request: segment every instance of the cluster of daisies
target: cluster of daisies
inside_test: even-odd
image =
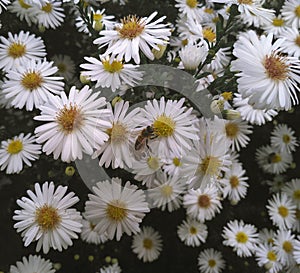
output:
[[[62,251],[73,245],[73,241],[79,239],[90,244],[101,245],[110,240],[120,241],[123,235],[132,236],[131,247],[138,259],[149,263],[158,259],[163,248],[164,239],[157,228],[142,224],[145,217],[153,208],[170,213],[179,209],[185,210],[185,218],[177,227],[177,239],[187,246],[200,249],[197,262],[200,273],[219,273],[226,269],[226,260],[219,248],[204,248],[210,231],[207,223],[222,213],[224,199],[234,206],[246,197],[250,183],[238,153],[246,147],[255,128],[273,120],[280,111],[288,111],[297,105],[300,79],[300,0],[286,0],[281,7],[259,0],[209,0],[202,4],[195,0],[176,0],[174,7],[178,12],[176,21],[171,23],[156,11],[145,17],[130,14],[119,20],[100,6],[108,0],[78,2],[47,0],[0,0],[0,12],[16,13],[18,18],[29,26],[36,25],[41,30],[52,28],[58,31],[66,16],[64,6],[73,7],[70,20],[81,34],[91,38],[98,51],[84,57],[84,61],[77,67],[82,70],[76,81],[75,64],[70,56],[59,54],[48,58],[44,41],[36,34],[23,30],[0,37],[0,69],[3,75],[0,84],[0,107],[37,113],[33,119],[40,124],[27,134],[22,133],[0,142],[0,169],[8,174],[18,174],[33,164],[42,153],[62,162],[82,160],[84,155],[99,161],[99,168],[123,169],[133,174],[135,181],[125,181],[117,176],[95,183],[82,212],[73,207],[81,199],[73,192],[68,192],[68,187],[47,181],[34,184],[34,188],[16,201],[19,207],[12,217],[15,222],[14,227],[21,236],[25,247],[36,243],[36,251],[45,255],[51,250]],[[230,220],[222,227],[221,242],[241,257],[253,257],[268,273],[299,272],[300,259],[300,178],[285,180],[284,173],[293,166],[293,158],[299,144],[295,131],[285,123],[275,125],[270,137],[270,145],[260,146],[252,157],[264,173],[274,178],[266,182],[273,194],[267,201],[266,212],[274,228],[260,228],[241,219]],[[184,98],[174,99],[164,95],[157,99],[150,93],[146,94],[147,100],[142,106],[125,99],[127,94],[143,83],[144,73],[142,63],[161,62],[192,75],[196,87],[195,94],[216,85],[210,97],[210,115],[205,116],[190,106],[191,102]],[[29,255],[10,268],[11,273],[29,271],[51,273],[56,270],[50,261],[36,255]],[[120,266],[116,263],[100,268],[100,273],[121,273]],[[126,6],[126,1],[110,1],[114,4]],[[221,78],[223,86],[217,85]],[[277,182],[283,186],[274,187]]]

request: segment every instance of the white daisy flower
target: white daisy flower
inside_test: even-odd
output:
[[[223,242],[224,245],[232,247],[235,252],[236,252],[238,256],[243,257],[249,257],[254,253],[258,243],[259,243],[257,230],[255,226],[250,224],[246,224],[241,220],[233,220],[227,223],[227,225],[223,229],[223,233],[222,235],[224,239]]]
[[[269,121],[272,121],[273,119],[278,113],[276,110],[272,109],[260,109],[254,106],[253,104],[249,103],[249,97],[243,98],[241,94],[237,93],[235,93],[235,98],[234,96],[233,102],[234,106],[239,113],[240,111],[241,117],[242,119],[247,121],[252,124],[259,125],[259,126],[264,124]]]
[[[285,20],[287,21],[287,23],[293,27],[299,28],[300,26],[300,5],[299,0],[285,0],[280,12]]]
[[[176,0],[176,2],[175,7],[179,9],[180,17],[186,17],[196,21],[200,23],[202,20],[202,13],[200,7],[200,3],[196,0]]]
[[[10,4],[10,0],[0,0],[0,14],[1,14],[3,9],[5,10],[8,8],[6,6]]]
[[[40,8],[44,5],[50,2],[48,1],[50,0],[23,0],[25,4],[34,6],[38,6]]]
[[[74,209],[70,208],[80,200],[73,192],[66,194],[68,187],[58,186],[56,190],[53,182],[45,182],[41,187],[37,182],[35,185],[35,193],[30,190],[26,191],[30,198],[26,197],[17,200],[17,204],[21,207],[21,210],[15,210],[13,218],[17,222],[14,226],[23,238],[25,248],[26,247],[33,242],[37,241],[36,249],[37,253],[42,247],[43,253],[47,254],[51,248],[61,251],[72,245],[72,239],[77,239],[78,237],[77,233],[80,233],[82,225],[81,222],[82,218],[79,212]]]
[[[59,94],[64,90],[64,82],[62,81],[63,77],[52,76],[57,72],[58,68],[53,66],[53,62],[49,62],[45,60],[35,60],[29,61],[18,67],[14,70],[10,70],[6,75],[7,79],[2,86],[6,99],[10,99],[10,103],[13,107],[21,109],[25,107],[27,111],[31,111],[35,108],[38,108],[49,100],[50,93]]]
[[[170,157],[164,158],[163,161],[164,163],[162,167],[165,173],[166,173],[171,176],[173,176],[180,175],[183,170],[182,169],[183,166],[182,161],[182,157],[180,157],[176,156],[171,150],[170,155]]]
[[[177,230],[177,234],[180,239],[184,244],[188,246],[197,247],[201,245],[201,243],[205,243],[208,235],[207,226],[203,223],[200,222],[195,219],[189,218],[189,216],[186,220],[182,220],[184,221],[178,226]]]
[[[28,61],[33,60],[38,60],[46,56],[45,46],[43,41],[40,37],[36,37],[35,34],[31,34],[22,30],[19,34],[15,34],[13,35],[10,31],[8,34],[8,38],[3,37],[5,36],[0,36],[0,66],[4,71],[8,71],[11,69],[15,69],[20,66],[21,66]]]
[[[222,253],[218,251],[211,248],[210,249],[206,249],[200,252],[199,256],[198,257],[198,263],[199,269],[201,273],[221,273],[225,267],[225,262],[222,256]]]
[[[61,155],[61,160],[67,162],[73,161],[77,159],[82,159],[83,152],[90,155],[93,153],[93,148],[104,143],[108,139],[108,135],[103,131],[110,127],[110,122],[103,120],[109,111],[101,108],[106,102],[104,97],[99,97],[99,93],[92,93],[88,86],[84,86],[81,90],[77,90],[75,86],[70,88],[69,97],[62,91],[61,97],[55,96],[51,96],[47,104],[40,107],[41,115],[33,118],[46,123],[37,127],[35,131],[38,143],[44,143],[43,150],[47,155],[53,153],[54,159],[58,159]]]
[[[296,137],[294,136],[295,132],[285,124],[277,124],[271,133],[271,145],[279,149],[279,151],[284,152],[290,153],[296,150],[296,146],[299,146],[299,144]]]
[[[272,20],[263,25],[262,24],[262,29],[268,34],[273,33],[275,37],[277,37],[290,28],[280,14],[276,16],[277,15],[273,14],[272,19]]]
[[[296,28],[289,28],[281,34],[280,37],[281,38],[285,39],[285,41],[281,46],[281,48],[282,52],[286,53],[289,55],[297,57],[300,57],[300,34],[298,29]]]
[[[85,63],[80,65],[80,67],[87,70],[82,72],[82,75],[85,76],[92,81],[96,82],[95,88],[100,86],[104,88],[104,87],[111,88],[112,92],[114,92],[122,86],[127,85],[131,87],[136,85],[140,81],[142,80],[142,72],[137,70],[138,66],[130,64],[126,64],[114,58],[99,56],[100,60],[93,57],[83,57],[90,63]]]
[[[117,263],[107,266],[105,266],[101,268],[100,269],[100,273],[121,273],[122,270],[121,269]]]
[[[263,229],[259,230],[259,239],[262,244],[264,244],[273,245],[274,243],[274,238],[275,234],[274,230],[266,228],[261,228]]]
[[[57,55],[53,55],[51,58],[51,59],[54,63],[54,64],[58,69],[57,74],[60,76],[65,77],[63,78],[67,81],[71,81],[73,79],[75,72],[76,69],[75,64],[71,57],[68,55],[59,54]]]
[[[292,155],[286,152],[281,152],[276,148],[269,145],[265,145],[258,148],[257,147],[256,154],[256,160],[259,166],[264,172],[272,174],[279,174],[285,172],[290,166],[293,160]]]
[[[144,262],[151,262],[157,259],[158,259],[159,256],[162,249],[162,241],[161,236],[158,231],[154,230],[152,227],[148,226],[144,226],[141,231],[137,234],[133,236],[132,247],[132,249],[133,253],[137,254],[137,257]]]
[[[92,222],[85,219],[83,219],[82,222],[82,230],[80,236],[82,240],[90,244],[93,244],[98,245],[104,243],[108,240],[107,235],[106,233],[100,233],[96,231],[95,230],[95,226]]]
[[[164,173],[163,172],[154,179],[153,188],[147,190],[149,200],[154,205],[152,206],[159,208],[163,211],[167,209],[169,213],[177,209],[181,206],[183,197],[182,196],[186,189],[186,184],[182,177],[178,176],[169,177]]]
[[[296,262],[293,257],[294,245],[296,241],[295,237],[296,236],[291,233],[291,230],[277,230],[277,233],[275,234],[274,241],[274,250],[278,256],[278,259],[283,266],[289,267],[293,266],[297,263]]]
[[[53,265],[51,261],[50,260],[46,260],[39,255],[30,255],[27,257],[23,256],[22,261],[20,261],[16,262],[16,266],[11,264],[9,272],[12,273],[29,273],[33,272],[46,273],[53,273],[56,271],[53,267]]]
[[[282,268],[283,267],[281,263],[278,258],[276,251],[272,245],[263,243],[265,244],[258,244],[255,251],[255,255],[258,265],[258,266],[263,267],[267,270],[268,273],[278,273]]]
[[[147,58],[154,61],[154,56],[150,48],[160,50],[158,45],[166,45],[171,32],[167,24],[160,23],[166,18],[164,16],[153,22],[151,22],[158,12],[153,12],[150,16],[141,18],[130,15],[121,20],[121,23],[115,23],[113,30],[102,30],[100,33],[101,37],[93,41],[101,48],[108,45],[105,56],[112,54],[112,58],[117,57],[119,61],[125,58],[125,62],[129,62],[132,58],[136,64],[140,63],[139,49],[143,52]]]
[[[39,154],[41,154],[41,145],[36,144],[35,136],[31,136],[30,132],[25,137],[23,132],[21,134],[12,138],[13,139],[4,140],[1,142],[0,153],[0,160],[1,172],[5,169],[7,174],[18,173],[23,169],[23,162],[28,166],[32,166],[31,160],[32,162],[39,158]]]
[[[210,220],[215,217],[215,214],[220,212],[222,208],[222,204],[221,203],[218,189],[213,184],[208,186],[203,189],[196,189],[198,190],[190,189],[184,196],[183,201],[183,205],[187,211],[187,215],[193,218],[195,218],[201,222],[205,222],[206,220]]]
[[[228,197],[228,198],[233,204],[237,204],[240,200],[246,196],[249,185],[246,181],[249,178],[245,176],[245,171],[242,167],[242,164],[238,163],[233,163],[229,171],[225,172],[224,177],[219,180],[220,184],[222,188],[222,193],[224,197]]]
[[[282,109],[289,110],[292,106],[298,103],[296,91],[300,91],[298,85],[300,82],[299,71],[300,73],[300,63],[297,57],[283,56],[280,52],[280,46],[284,43],[284,39],[277,39],[273,44],[273,34],[259,36],[251,30],[240,35],[237,41],[234,45],[233,53],[238,59],[231,62],[231,71],[238,71],[238,88],[243,97],[249,97],[249,103],[253,104],[257,107],[263,109]]]
[[[300,209],[298,208],[296,208],[295,216],[296,220],[292,226],[292,230],[298,232],[300,232]]]
[[[120,101],[115,104],[113,109],[110,103],[107,106],[109,111],[109,115],[107,119],[110,123],[110,127],[106,129],[106,133],[109,135],[109,139],[102,145],[96,148],[96,150],[93,155],[93,159],[100,156],[99,167],[104,165],[106,169],[111,165],[112,168],[124,168],[126,165],[128,168],[132,168],[133,158],[131,155],[130,148],[133,144],[135,140],[135,136],[133,132],[137,124],[140,108],[136,108],[127,114],[129,107],[129,102]]]
[[[294,245],[293,256],[297,264],[300,264],[300,236],[298,236],[296,240],[295,238]]]
[[[282,189],[282,192],[286,194],[287,196],[293,200],[293,201],[297,206],[297,208],[300,208],[300,179],[296,178],[297,179],[292,179],[292,180],[286,183]]]
[[[287,179],[286,175],[275,175],[272,180],[268,180],[262,181],[263,186],[264,184],[268,186],[269,188],[269,192],[272,193],[276,193],[282,190],[282,189],[288,180]]]
[[[224,70],[225,67],[228,66],[231,60],[231,49],[228,47],[224,48],[220,48],[216,53],[210,63],[206,65],[203,67],[203,71],[208,71],[216,74]]]
[[[271,220],[275,226],[277,226],[281,229],[290,229],[295,221],[295,214],[296,206],[290,198],[284,193],[281,194],[277,193],[272,196],[272,197],[273,198],[268,200],[268,204],[266,207]]]
[[[135,234],[141,230],[139,226],[146,213],[150,211],[146,199],[144,192],[134,185],[127,181],[123,187],[122,182],[120,178],[112,178],[111,182],[107,180],[106,181],[98,182],[93,188],[94,194],[88,194],[89,199],[85,205],[86,218],[90,221],[95,224],[95,231],[102,233],[107,232],[108,237],[111,241],[115,237],[118,242],[124,232],[128,235]]]

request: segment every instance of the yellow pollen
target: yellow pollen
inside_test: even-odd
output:
[[[239,180],[237,176],[231,176],[230,179],[230,184],[232,188],[235,188],[239,186]]]
[[[205,28],[202,30],[203,36],[203,37],[209,41],[210,42],[214,42],[216,38],[216,35],[212,28]]]
[[[46,5],[42,7],[42,11],[44,11],[46,13],[51,13],[53,8],[52,9],[52,5],[50,3],[46,3]]]
[[[123,27],[115,29],[119,32],[119,33],[122,38],[128,39],[132,39],[138,36],[144,31],[145,23],[138,17],[134,15],[130,15],[121,20],[122,26]]]
[[[284,252],[291,253],[293,250],[293,246],[291,242],[290,241],[286,241],[282,244],[282,248],[286,251]]]
[[[190,234],[194,235],[197,234],[197,229],[193,226],[191,226],[189,232],[190,230]]]
[[[94,14],[93,16],[93,20],[96,21],[101,21],[103,17],[103,15],[99,14]]]
[[[239,5],[240,4],[251,5],[253,4],[253,1],[251,0],[238,0]]]
[[[280,81],[281,81],[285,80],[288,76],[288,65],[284,62],[284,58],[278,55],[272,54],[270,56],[266,56],[265,60],[263,62],[264,68],[265,66],[267,76],[273,80]]]
[[[295,40],[295,44],[300,47],[300,35],[298,35]]]
[[[291,138],[290,137],[290,136],[286,134],[282,136],[282,138],[283,142],[287,144],[290,143]]]
[[[232,92],[224,92],[220,95],[224,98],[224,100],[228,101],[232,100],[233,95]]]
[[[181,44],[184,46],[188,45],[188,39],[185,39],[181,41]]]
[[[13,58],[15,58],[13,59],[19,58],[25,55],[26,51],[26,45],[19,43],[13,43],[9,46],[8,51],[8,55]]]
[[[146,237],[143,241],[143,247],[148,250],[149,250],[153,248],[153,241],[151,239],[147,238]]]
[[[204,11],[205,13],[212,14],[214,13],[214,10],[210,8],[205,8]]]
[[[267,242],[272,245],[274,244],[274,239],[272,238],[268,238]]]
[[[24,88],[28,89],[30,91],[34,91],[32,90],[39,88],[37,87],[41,87],[41,85],[43,82],[43,78],[39,73],[35,72],[28,72],[28,73],[23,75],[21,82]]]
[[[214,16],[216,17],[212,18],[212,22],[216,24],[219,20],[219,17],[218,16]]]
[[[277,163],[281,162],[281,156],[278,154],[273,154],[275,155],[271,155],[270,160],[271,163]]]
[[[296,16],[299,17],[300,17],[300,5],[298,5],[295,9],[294,11]]]
[[[169,185],[163,185],[161,188],[161,194],[165,197],[170,197],[172,195],[173,191],[173,187]]]
[[[208,259],[208,264],[210,268],[214,268],[216,265],[217,264],[215,260],[214,259],[210,259],[209,261]]]
[[[198,206],[202,208],[208,208],[210,206],[211,202],[211,200],[209,196],[205,194],[201,195],[198,198]]]
[[[113,124],[112,128],[107,129],[106,131],[110,137],[110,141],[117,144],[124,142],[126,139],[127,131],[125,127],[121,124],[120,123],[117,123]]]
[[[186,0],[187,7],[188,6],[191,8],[196,8],[198,4],[198,1],[196,0]]]
[[[269,260],[275,262],[277,260],[277,256],[273,251],[269,251],[267,254],[268,261]]]
[[[24,0],[18,0],[19,3],[22,8],[27,9],[31,8],[32,6],[25,3]]]
[[[111,64],[109,60],[104,60],[102,61],[103,67],[106,71],[107,71],[111,73],[115,73],[121,71],[123,68],[123,63],[120,61],[113,60],[115,61],[111,62]]]
[[[41,229],[46,231],[48,230],[52,230],[58,226],[61,221],[61,218],[59,214],[58,213],[57,209],[52,207],[45,204],[44,206],[37,209],[35,213],[35,218],[38,225]]]
[[[153,126],[155,134],[162,137],[168,137],[172,135],[174,133],[175,129],[175,121],[169,117],[168,117],[164,114],[160,116],[154,121]]]
[[[235,139],[237,136],[239,132],[239,128],[237,124],[232,122],[230,122],[225,125],[225,129],[227,137],[231,139]]]
[[[221,165],[221,164],[220,160],[216,157],[211,156],[207,156],[207,157],[203,159],[201,163],[200,162],[198,170],[202,173],[202,174],[211,176],[216,175],[217,175],[219,168]]]
[[[66,134],[72,133],[74,130],[79,128],[82,124],[82,122],[83,118],[79,108],[75,105],[71,105],[68,107],[65,105],[63,109],[60,110],[56,118],[57,121],[60,126],[62,131]]]
[[[63,63],[59,63],[58,65],[57,63],[57,67],[59,71],[59,72],[63,73],[66,72],[67,68],[66,70],[66,65]]]
[[[150,157],[147,159],[147,163],[150,169],[155,170],[159,169],[160,165],[159,163],[159,159],[156,157]]]
[[[274,18],[273,21],[273,25],[277,27],[283,26],[284,24],[284,20],[280,18]]]
[[[300,190],[295,190],[293,193],[293,198],[297,200],[300,200]]]
[[[107,215],[111,220],[120,222],[121,221],[127,216],[127,212],[126,205],[120,201],[118,200],[114,200],[116,201],[112,201],[111,203],[107,205],[106,212]]]
[[[23,150],[23,143],[19,140],[12,140],[9,144],[7,148],[7,152],[10,154],[17,154],[21,151]]]
[[[182,165],[182,164],[179,158],[175,157],[174,159],[173,157],[173,164],[177,167]]]
[[[242,243],[244,244],[248,242],[248,237],[246,233],[241,231],[237,233],[236,236],[236,240],[238,243]]]
[[[279,206],[278,209],[278,213],[284,218],[288,216],[289,215],[289,211],[286,207],[282,206]]]

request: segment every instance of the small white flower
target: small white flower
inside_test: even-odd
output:
[[[300,264],[300,236],[298,236],[294,243],[294,245],[293,256],[297,264]]]
[[[280,12],[281,13],[283,18],[287,21],[287,23],[293,27],[298,28],[300,27],[300,5],[298,0],[285,0]]]
[[[292,180],[286,183],[282,189],[282,193],[285,193],[289,198],[293,200],[293,201],[297,206],[297,208],[300,208],[300,179],[296,178],[297,179],[292,179]]]
[[[201,273],[221,273],[225,267],[225,262],[222,256],[222,253],[218,251],[211,248],[210,249],[206,249],[200,252],[199,256],[198,257],[198,263],[199,269]]]
[[[200,64],[201,63],[205,60],[208,53],[208,49],[204,44],[200,45],[198,45],[188,44],[179,51],[179,55],[184,69],[189,70],[196,70]]]
[[[51,59],[54,63],[54,64],[58,69],[57,74],[60,76],[65,77],[63,78],[67,81],[71,81],[74,76],[76,67],[74,62],[69,55],[65,55],[59,54],[51,57]]]
[[[272,33],[277,37],[281,35],[282,33],[286,31],[290,28],[287,24],[287,23],[282,17],[280,14],[277,17],[274,13],[272,16],[272,20],[267,22],[262,26],[262,30],[263,28],[267,34]]]
[[[117,263],[112,265],[102,267],[101,269],[100,267],[100,273],[121,273],[122,270],[121,269]]]
[[[189,1],[185,0],[176,0],[176,2],[175,7],[179,9],[180,17],[186,17],[196,21],[200,23],[202,20],[201,16],[202,14],[201,10],[200,9],[200,3],[196,0]]]
[[[264,244],[273,245],[274,243],[274,238],[275,234],[274,230],[265,228],[262,228],[264,229],[259,230],[259,239],[262,244]]]
[[[280,38],[284,38],[285,42],[281,45],[281,50],[286,53],[292,56],[299,57],[300,57],[300,34],[298,28],[294,28],[296,27],[292,28],[289,28],[280,35]]]

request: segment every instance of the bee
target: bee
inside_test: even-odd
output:
[[[146,146],[149,148],[148,145],[148,141],[152,139],[154,139],[158,136],[155,133],[154,128],[151,126],[147,126],[147,127],[143,129],[137,138],[135,142],[135,149],[136,151],[140,150]]]

